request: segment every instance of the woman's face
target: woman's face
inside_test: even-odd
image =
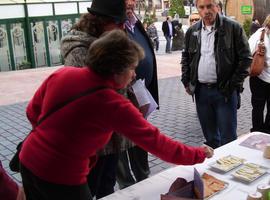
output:
[[[118,90],[119,89],[126,88],[136,77],[135,68],[136,70],[137,64],[133,64],[133,65],[130,66],[132,67],[129,67],[123,72],[119,74],[115,74],[114,76],[114,80],[117,85]]]

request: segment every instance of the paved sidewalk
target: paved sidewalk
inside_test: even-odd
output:
[[[195,109],[195,105],[192,101],[191,97],[187,95],[180,81],[180,52],[175,52],[172,54],[163,54],[159,52],[157,56],[159,84],[160,106],[160,110],[152,114],[149,120],[161,130],[174,139],[190,145],[197,146],[201,145],[204,141]],[[25,109],[28,101],[42,81],[51,73],[60,67],[51,67],[49,68],[43,68],[20,71],[8,72],[0,72],[0,79],[1,80],[0,89],[0,159],[8,172],[19,182],[21,180],[18,174],[10,172],[8,168],[8,163],[14,152],[17,143],[23,139],[30,130],[30,125],[25,116]],[[248,83],[246,80],[244,93],[242,95],[242,106],[238,113],[238,134],[240,135],[248,132],[251,126],[251,116],[250,93]],[[150,155],[149,160],[151,168],[151,175],[155,174],[173,165],[164,162],[154,156]]]

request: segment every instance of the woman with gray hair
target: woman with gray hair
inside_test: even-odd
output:
[[[251,131],[259,131],[264,132],[270,134],[270,38],[269,40],[270,32],[270,15],[268,15],[263,23],[263,27],[259,29],[251,36],[249,40],[249,44],[252,54],[254,54],[260,41],[260,36],[261,38],[262,31],[265,31],[264,42],[266,50],[265,55],[265,65],[260,75],[254,77],[250,77],[251,102],[252,106],[252,126]],[[267,110],[266,116],[264,119],[264,110],[266,104]]]
[[[138,63],[144,56],[143,49],[135,42],[129,39],[123,31],[114,30],[93,42],[88,52],[86,61],[87,66],[82,68],[70,67],[64,67],[55,72],[44,81],[31,100],[27,107],[27,116],[33,127],[33,131],[26,139],[20,152],[21,170],[22,179],[27,199],[36,200],[88,200],[92,199],[87,182],[87,175],[96,162],[96,152],[103,148],[110,138],[113,131],[119,132],[146,150],[168,162],[186,165],[200,163],[207,157],[212,157],[214,151],[207,146],[199,147],[191,147],[173,140],[163,134],[155,127],[148,122],[129,100],[116,92],[120,89],[125,87],[136,77],[135,70]],[[52,113],[42,123],[38,122],[56,107],[68,100],[69,103]],[[96,89],[93,93],[84,94],[90,90]]]

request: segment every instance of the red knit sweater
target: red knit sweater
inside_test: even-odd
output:
[[[113,131],[121,133],[133,141],[139,146],[166,161],[177,164],[193,164],[203,162],[205,158],[204,150],[201,148],[193,148],[172,140],[168,137],[160,133],[158,129],[145,120],[140,112],[132,104],[132,103],[114,90],[110,89],[101,90],[79,99],[63,108],[50,116],[37,127],[24,143],[20,156],[22,164],[40,178],[53,183],[71,185],[76,185],[86,183],[86,177],[91,167],[95,164],[95,153],[104,146],[109,140]],[[86,90],[101,85],[105,85],[109,87],[115,88],[113,80],[105,80],[87,68],[64,67],[54,73],[46,79],[37,91],[27,107],[27,116],[34,127],[38,120],[55,105],[68,99],[73,96]]]

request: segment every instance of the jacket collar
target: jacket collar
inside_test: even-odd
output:
[[[215,29],[216,29],[219,35],[220,36],[225,35],[224,23],[224,19],[225,17],[218,13],[216,17],[215,25]],[[200,32],[203,26],[203,23],[201,19],[199,22],[194,25],[194,27],[195,31]]]
[[[216,28],[218,32],[219,36],[224,36],[225,34],[224,19],[226,18],[222,15],[220,14],[218,14],[216,20]]]
[[[223,27],[224,19],[224,17],[220,14],[218,13],[216,17],[215,25],[215,29],[217,29],[217,30]],[[196,27],[194,27],[196,31],[201,30],[203,26],[202,18],[199,22],[194,25]]]

